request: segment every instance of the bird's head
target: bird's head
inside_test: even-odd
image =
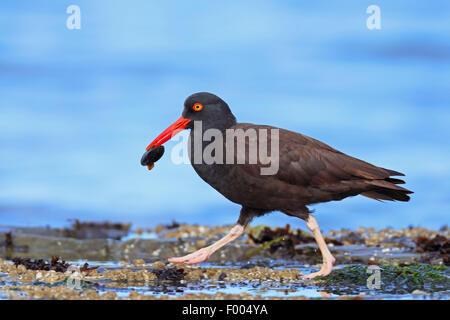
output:
[[[180,118],[165,130],[145,149],[150,150],[151,148],[160,146],[170,139],[179,132],[185,129],[192,129],[194,126],[194,122],[201,121],[203,130],[213,128],[223,130],[230,127],[236,123],[236,119],[232,113],[227,103],[217,96],[211,93],[204,92],[200,92],[191,95],[185,100],[182,115]]]

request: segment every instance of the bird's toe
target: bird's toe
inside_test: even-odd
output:
[[[209,256],[209,252],[203,249],[201,249],[197,251],[182,257],[177,257],[169,258],[168,260],[169,262],[178,263],[194,264],[203,262],[208,260]]]
[[[335,260],[334,259],[328,263],[324,263],[321,269],[321,270],[318,271],[313,273],[302,276],[301,275],[301,279],[312,279],[318,276],[325,276],[329,275],[332,271],[333,265]]]

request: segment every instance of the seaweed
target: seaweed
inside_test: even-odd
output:
[[[436,235],[435,237],[431,239],[424,237],[418,237],[416,240],[416,244],[419,252],[433,252],[438,251],[442,253],[442,254],[446,254],[450,253],[450,243],[449,239],[445,236],[441,235]]]
[[[264,243],[260,246],[250,250],[243,256],[246,258],[250,257],[254,255],[262,250],[266,248],[269,248],[270,252],[273,253],[278,249],[278,247],[274,247],[274,249],[272,249],[272,245],[282,241],[285,237],[286,236],[281,236],[279,237],[274,239],[266,242]],[[291,256],[292,256],[296,253],[292,244],[286,248],[286,251],[293,250],[294,250],[294,252],[290,251]]]
[[[379,292],[393,294],[402,294],[411,293],[416,290],[427,291],[445,291],[450,289],[450,284],[449,280],[450,274],[450,268],[445,266],[434,266],[427,264],[419,264],[407,266],[396,266],[384,265],[380,266],[380,285]],[[330,275],[323,277],[317,279],[319,285],[324,287],[328,291],[338,294],[357,294],[360,292],[375,290],[377,289],[368,289],[367,282],[370,275],[367,271],[368,266],[360,265],[352,265],[346,267],[334,270]]]
[[[249,234],[250,239],[257,244],[261,244],[263,245],[250,251],[247,256],[253,255],[257,252],[265,248],[269,249],[270,254],[277,254],[285,258],[291,258],[301,252],[294,247],[299,244],[311,243],[315,243],[315,239],[307,233],[299,230],[295,233],[291,232],[289,223],[283,228],[279,228],[273,229],[267,226],[262,227],[262,226],[254,228]],[[325,239],[327,243],[332,243],[335,245],[342,245],[342,243],[335,239],[326,238]]]
[[[172,268],[160,269],[156,269],[151,272],[155,274],[159,281],[178,281],[183,280],[186,274],[188,274],[183,270],[185,269],[179,268],[174,267]]]
[[[223,272],[219,275],[218,280],[219,281],[224,281],[224,280],[227,276],[228,275],[224,272]]]
[[[418,237],[415,241],[417,248],[417,252],[424,253],[426,254],[422,258],[422,262],[430,262],[437,258],[442,258],[443,263],[447,266],[450,266],[450,240],[446,236],[442,235],[436,235],[434,238]]]
[[[181,224],[177,222],[174,219],[170,225],[167,225],[163,226],[167,229],[174,229],[179,228]]]
[[[16,257],[12,259],[15,266],[22,265],[27,269],[32,270],[39,270],[48,271],[52,270],[58,272],[66,272],[70,264],[65,262],[64,260],[59,261],[60,257],[53,257],[49,263],[42,259],[34,260],[27,258]]]
[[[11,231],[7,233],[5,233],[5,238],[4,247],[8,249],[13,249],[14,247],[13,241],[12,238],[12,233]]]
[[[21,265],[25,266],[26,269],[31,270],[37,270],[48,271],[52,270],[58,272],[66,272],[71,265],[64,260],[59,261],[61,257],[53,256],[49,263],[43,259],[31,260],[33,259],[27,258],[16,257],[12,259],[15,266]],[[79,270],[80,272],[96,270],[100,266],[94,266],[90,267],[88,263],[85,263]]]
[[[88,265],[90,264],[86,263],[80,268],[80,272],[89,271],[95,270],[99,268],[99,266],[88,267],[90,266]]]

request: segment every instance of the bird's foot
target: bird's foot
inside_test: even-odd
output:
[[[211,254],[210,250],[207,248],[202,248],[192,253],[182,257],[173,257],[168,259],[169,262],[176,263],[194,264],[203,262],[208,260],[208,259]]]
[[[326,276],[330,274],[332,270],[333,266],[335,262],[335,259],[332,255],[331,258],[324,260],[324,262],[321,269],[317,272],[316,272],[302,276],[301,275],[301,279],[312,279],[318,276]]]

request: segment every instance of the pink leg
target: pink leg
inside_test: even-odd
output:
[[[331,273],[333,266],[335,262],[335,259],[329,250],[324,239],[322,235],[318,224],[315,218],[310,214],[306,220],[307,228],[312,232],[321,252],[323,259],[323,263],[322,267],[320,271],[309,274],[302,277],[304,279],[311,279],[317,276],[325,276]]]
[[[241,236],[244,232],[245,227],[239,224],[235,225],[227,235],[213,244],[207,247],[198,250],[192,253],[182,257],[176,257],[167,259],[169,262],[178,263],[194,264],[206,261],[210,256],[212,254],[219,249],[229,243]]]

